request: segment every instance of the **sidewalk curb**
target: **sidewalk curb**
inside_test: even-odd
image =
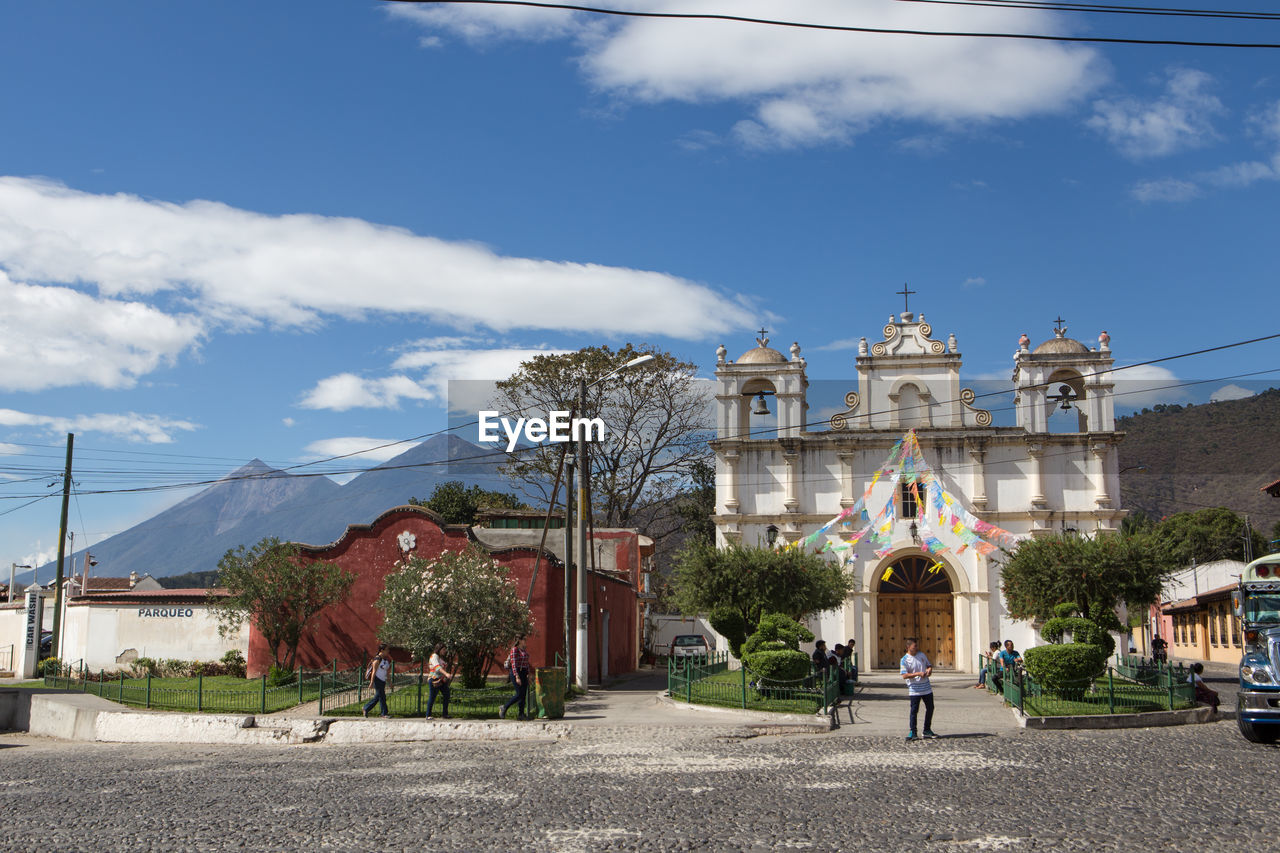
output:
[[[321,717],[284,719],[240,714],[194,714],[132,709],[89,694],[38,694],[30,696],[30,722],[27,729],[31,734],[76,741],[126,743],[244,744],[248,745],[355,744],[438,741],[501,741],[563,739],[571,736],[572,726],[559,722],[428,721],[424,719],[373,720]]]
[[[785,723],[810,726],[821,725],[829,727],[829,715],[820,713],[812,715],[769,713],[762,723],[763,712],[756,712],[747,710],[682,702],[673,699],[665,689],[655,693],[659,703],[672,708],[679,708],[692,712],[701,712],[725,714],[738,718],[738,721],[762,724]]]
[[[1219,719],[1207,705],[1193,708],[1171,711],[1160,711],[1131,714],[1084,715],[1052,717],[1024,717],[1015,709],[1010,709],[1024,728],[1043,730],[1089,729],[1117,729],[1159,727],[1213,722]]]

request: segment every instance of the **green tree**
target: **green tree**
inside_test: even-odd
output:
[[[677,496],[674,509],[682,521],[682,529],[688,538],[708,542],[714,542],[716,530],[714,521],[716,496],[715,491],[715,467],[706,460],[695,460],[690,467],[690,486]]]
[[[292,671],[298,646],[305,635],[310,621],[321,610],[344,599],[356,577],[335,563],[300,559],[297,545],[268,537],[250,548],[242,546],[227,551],[219,561],[218,584],[231,594],[224,598],[210,593],[209,600],[223,637],[238,630],[246,619],[257,629],[269,646],[274,667]]]
[[[530,509],[515,496],[509,493],[487,490],[477,485],[466,486],[462,481],[446,481],[436,486],[429,498],[422,500],[411,496],[409,504],[425,507],[440,515],[445,523],[473,525],[480,508],[514,509]]]
[[[694,540],[679,553],[673,579],[673,598],[685,614],[705,613],[711,615],[713,627],[720,631],[722,626],[735,633],[725,633],[736,656],[748,632],[752,632],[766,613],[780,613],[799,621],[812,614],[841,606],[855,587],[855,579],[837,564],[797,548],[775,550],[734,544],[718,549],[712,542]]]
[[[601,526],[641,526],[657,541],[680,527],[653,523],[653,507],[666,508],[687,484],[697,462],[709,457],[707,421],[708,399],[704,385],[695,378],[696,366],[665,352],[643,349],[628,344],[615,351],[607,346],[585,348],[573,353],[536,356],[499,384],[493,407],[509,416],[546,417],[548,412],[576,410],[580,379],[589,382],[585,410],[577,415],[601,419],[606,426],[603,440],[588,443],[592,510]],[[559,467],[562,445],[545,443],[533,451],[513,456],[503,469],[522,492],[546,504]],[[611,375],[621,364],[648,352],[654,360]]]
[[[1166,578],[1176,567],[1161,560],[1148,537],[1101,534],[1092,538],[1071,534],[1057,534],[1023,540],[1001,568],[1003,594],[1010,614],[1017,619],[1047,620],[1054,615],[1056,606],[1065,602],[1075,602],[1086,617],[1107,629],[1114,628],[1116,606],[1124,602],[1132,610],[1154,602]]]
[[[1245,560],[1245,522],[1240,516],[1223,506],[1175,514],[1163,519],[1154,526],[1152,533],[1163,558],[1180,567],[1187,566],[1194,560],[1201,563],[1224,559]],[[1266,539],[1255,531],[1250,530],[1251,552],[1254,558],[1268,552]]]
[[[481,687],[498,651],[531,632],[533,624],[529,609],[509,578],[509,572],[480,549],[473,546],[461,552],[445,552],[433,559],[412,558],[399,570],[387,576],[384,589],[376,604],[385,616],[378,635],[383,641],[409,649],[418,659],[424,659],[438,642],[457,655],[463,682],[468,687]]]

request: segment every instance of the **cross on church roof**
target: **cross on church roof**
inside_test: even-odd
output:
[[[762,326],[761,330],[759,330],[757,341],[760,347],[766,347],[769,341],[767,329]]]
[[[1064,321],[1060,315],[1056,320],[1055,331],[1066,331],[1063,325]]]
[[[907,283],[904,283],[904,290],[895,292],[904,296],[904,312],[909,311],[909,295],[917,293],[918,292],[909,290]]]

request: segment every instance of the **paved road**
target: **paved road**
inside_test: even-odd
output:
[[[74,744],[17,735],[0,735],[0,849],[126,851],[190,849],[482,851],[516,847],[537,851],[640,850],[1181,850],[1276,850],[1277,820],[1240,801],[1240,791],[1253,791],[1271,809],[1280,750],[1246,743],[1231,722],[1163,729],[1092,732],[976,731],[980,726],[943,725],[941,700],[939,730],[954,735],[935,741],[907,745],[899,736],[858,734],[753,736],[750,729],[720,719],[698,726],[581,726],[561,742],[394,744],[358,747],[199,747]]]

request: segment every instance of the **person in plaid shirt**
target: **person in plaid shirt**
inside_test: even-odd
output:
[[[500,717],[504,718],[508,710],[513,704],[517,705],[518,713],[517,719],[523,721],[528,719],[526,712],[526,700],[530,673],[529,658],[525,645],[525,637],[519,637],[512,649],[504,665],[515,686],[515,693],[501,708]]]

